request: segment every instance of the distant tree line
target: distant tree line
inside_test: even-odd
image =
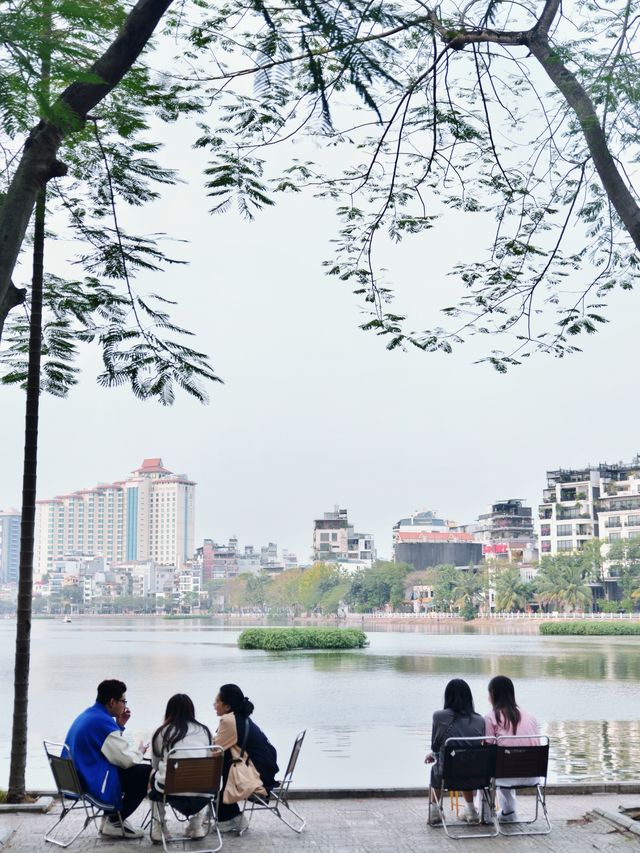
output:
[[[396,612],[413,611],[416,598],[420,609],[459,614],[468,619],[492,612],[526,612],[532,610],[570,612],[589,612],[594,609],[604,612],[632,612],[640,609],[640,537],[604,543],[596,539],[588,541],[581,551],[542,557],[536,577],[529,581],[523,579],[518,566],[496,561],[468,568],[443,565],[420,571],[405,563],[377,561],[372,568],[349,572],[335,563],[317,563],[306,569],[294,568],[273,576],[263,572],[257,575],[243,574],[230,579],[208,581],[202,596],[191,592],[178,603],[168,600],[163,604],[165,611],[235,612],[248,610],[277,615],[311,614],[329,616],[344,612],[368,613],[385,609]],[[100,598],[91,602],[90,610],[103,613],[157,613],[155,597],[120,596]],[[76,587],[67,587],[52,596],[34,598],[34,613],[64,613],[76,607],[83,608],[81,591]],[[593,587],[604,590],[605,576],[616,579],[607,592],[615,592],[615,601],[594,596]],[[16,609],[9,603],[0,603],[0,613]]]

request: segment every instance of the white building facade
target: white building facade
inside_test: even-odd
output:
[[[69,555],[79,554],[104,557],[111,565],[151,560],[159,565],[171,565],[180,568],[194,553],[195,483],[182,474],[178,475],[164,468],[160,458],[149,458],[128,479],[37,502],[35,556],[36,572],[44,573],[52,567],[54,561]]]

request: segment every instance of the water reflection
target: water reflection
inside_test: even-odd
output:
[[[306,655],[314,669],[322,672],[392,670],[402,673],[411,673],[428,675],[483,676],[490,678],[499,673],[515,679],[526,678],[554,678],[597,681],[624,680],[640,681],[640,655],[624,647],[620,648],[612,647],[605,651],[593,650],[569,650],[562,654],[530,656],[502,654],[467,656],[452,654],[424,655],[364,655],[360,652],[326,652],[322,654]],[[288,660],[300,660],[304,655],[292,652],[285,655]],[[270,660],[283,659],[283,655],[271,655]]]
[[[637,781],[640,764],[640,721],[575,721],[550,721],[545,728],[553,746],[550,752],[550,773],[558,782],[589,782],[604,781],[609,782],[631,780]]]

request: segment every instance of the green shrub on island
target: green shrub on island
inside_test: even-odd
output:
[[[598,621],[572,621],[570,622],[547,622],[540,625],[539,630],[542,635],[589,636],[626,635],[640,635],[640,623],[630,623]]]
[[[363,648],[369,643],[365,633],[357,629],[345,628],[252,628],[242,632],[238,640],[238,646],[242,649],[255,649],[273,651],[285,651],[299,649],[346,649]]]

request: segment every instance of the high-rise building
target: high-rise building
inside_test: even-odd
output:
[[[103,556],[113,565],[129,562],[151,560],[159,565],[172,565],[179,568],[193,555],[194,537],[195,484],[183,474],[176,474],[163,467],[161,458],[149,458],[125,480],[106,484],[37,502],[35,561],[36,569],[42,573],[48,570],[55,559],[74,554]]]
[[[324,513],[323,518],[314,520],[313,547],[313,560],[318,561],[330,561],[367,567],[371,567],[376,558],[373,534],[355,532],[353,525],[349,525],[347,510],[336,506],[333,511]]]
[[[13,583],[18,581],[19,569],[21,522],[21,515],[17,509],[10,509],[5,511],[0,511],[0,583]]]

